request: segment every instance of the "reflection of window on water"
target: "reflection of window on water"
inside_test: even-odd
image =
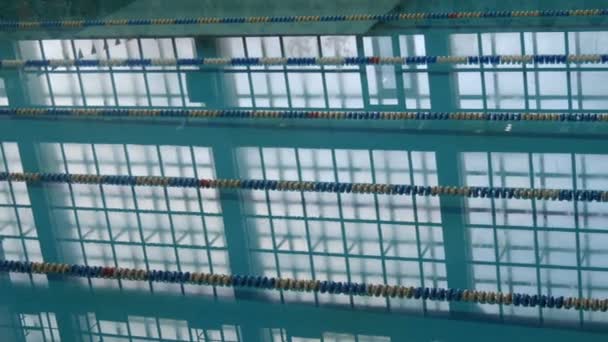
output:
[[[327,332],[323,333],[321,337],[317,338],[311,337],[300,337],[291,335],[287,329],[265,329],[263,341],[266,342],[336,342],[390,342],[392,338],[384,336],[377,336],[357,334],[351,334]]]
[[[236,67],[232,69],[232,93],[236,99],[233,106],[252,107],[327,108],[361,108],[372,105],[405,107],[414,109],[430,107],[429,99],[428,78],[424,67],[413,67],[402,70],[402,77],[397,74],[394,66],[312,66],[299,66]],[[264,37],[224,38],[222,55],[234,57],[325,57],[366,55],[395,56],[401,54],[405,56],[416,55],[424,55],[424,41],[422,36],[376,37],[365,37],[359,41],[353,36],[300,36],[296,37]]]
[[[107,106],[200,106],[200,103],[190,103],[186,81],[185,67],[178,70],[174,67],[145,67],[130,66],[126,67],[99,68],[73,67],[48,68],[43,71],[26,71],[26,87],[30,94],[29,99],[37,105],[96,106],[100,105]],[[194,40],[190,38],[168,38],[164,39],[113,39],[19,41],[19,56],[24,59],[73,59],[77,58],[92,59],[127,58],[157,58],[170,59],[195,57]]]
[[[56,318],[54,313],[43,312],[36,314],[19,314],[19,316],[26,341],[60,341],[59,331]]]
[[[131,187],[104,185],[66,184],[48,185],[53,205],[53,215],[59,246],[64,261],[70,263],[152,269],[224,273],[230,272],[227,255],[223,224],[217,194],[214,190],[153,187]],[[77,174],[121,174],[125,175],[215,178],[213,162],[209,148],[184,146],[60,144],[46,144],[42,146],[48,171]],[[119,282],[98,279],[94,281],[122,286],[149,286],[145,283],[124,281]],[[191,291],[214,291],[207,287],[191,287]],[[154,284],[154,287],[170,286],[179,289],[179,285]]]
[[[246,211],[249,246],[255,272],[267,275],[324,280],[398,284],[417,286],[445,286],[445,267],[439,203],[438,198],[360,194],[348,194],[244,191],[244,206]],[[254,148],[242,148],[238,155],[242,178],[313,181],[366,182],[430,185],[437,184],[437,171],[433,152],[419,152],[370,150],[333,150]],[[397,308],[403,306],[420,308],[421,302],[367,298],[327,295],[315,297],[309,293],[286,293],[281,294],[283,299],[352,303],[356,305],[390,305]],[[442,303],[426,303],[429,309],[445,309]]]
[[[9,104],[8,102],[8,98],[7,94],[6,87],[4,79],[1,79],[0,77],[0,106],[5,106]]]
[[[572,109],[577,110],[604,109],[608,108],[608,103],[605,99],[608,89],[606,83],[599,81],[608,77],[608,70],[605,65],[599,64],[579,65],[549,64],[539,65],[527,64],[526,66],[518,65],[460,65],[455,75],[458,107],[465,109],[496,109],[565,110]],[[501,55],[544,54],[603,54],[607,52],[606,43],[606,32],[525,32],[521,33],[502,33],[456,34],[451,35],[451,55]]]
[[[235,70],[244,70],[230,74],[235,101],[234,105],[243,107],[322,108],[363,108],[363,103],[360,76],[356,67],[341,67],[331,66],[323,67],[311,65],[312,66],[280,66],[236,67]],[[306,36],[296,37],[262,37],[228,38],[219,39],[223,47],[221,55],[233,57],[307,57],[328,56],[349,56],[356,55],[356,44],[354,36],[334,36],[328,37]]]
[[[268,108],[361,108],[378,105],[401,109],[430,109],[428,76],[424,66],[340,66],[270,66],[266,67],[231,67],[224,74],[228,105],[243,107]],[[458,107],[465,109],[528,109],[533,110],[570,109],[605,109],[608,105],[604,98],[608,90],[601,80],[606,78],[607,68],[601,64],[585,65],[557,65],[512,65],[458,66],[455,75]],[[190,101],[186,74],[195,72],[193,67],[156,67],[60,68],[26,72],[27,90],[34,95],[27,97],[40,105],[168,106],[201,105]],[[364,37],[358,41],[354,36],[325,36],[218,38],[221,55],[231,57],[301,57],[362,55],[401,56],[426,55],[423,35]],[[507,33],[452,34],[452,55],[505,54],[606,54],[605,32],[524,32]],[[161,39],[117,39],[20,41],[19,56],[26,59],[49,58],[65,59],[82,58],[190,58],[197,55],[193,38],[165,38]],[[0,86],[0,105],[4,104],[2,93]]]
[[[393,106],[398,108],[419,109],[430,109],[428,78],[425,65],[415,66],[394,66],[385,65],[381,66],[365,66],[368,88],[370,105]],[[420,35],[408,36],[397,36],[363,37],[363,52],[365,56],[374,56],[389,57],[400,56],[404,57],[411,56],[426,56],[424,36]],[[402,78],[398,75],[402,71]]]
[[[28,261],[42,261],[42,255],[41,251],[29,196],[25,183],[21,182],[1,181],[0,186],[0,259]],[[17,143],[0,143],[0,172],[23,172],[21,158]],[[0,276],[10,278],[12,282],[27,283],[46,283],[46,276],[11,273],[8,276],[4,275]]]
[[[113,321],[101,319],[94,313],[88,313],[77,317],[76,321],[77,327],[83,340],[121,340],[126,339],[130,340],[162,341],[238,342],[242,340],[239,326],[229,325],[223,325],[215,327],[209,327],[201,328],[191,325],[188,321],[169,319],[158,317],[128,316],[126,321]]]
[[[505,199],[467,199],[467,218],[471,264],[476,289],[550,294],[558,296],[606,297],[608,290],[604,285],[608,276],[607,252],[602,248],[608,240],[608,233],[605,229],[608,222],[608,206],[598,203]],[[608,174],[603,166],[608,162],[608,158],[602,155],[538,154],[515,153],[464,153],[463,158],[466,185],[548,188],[583,189],[595,190],[605,189],[608,184]],[[505,308],[503,314],[538,316],[548,319],[555,318],[579,320],[578,313],[535,308]],[[590,312],[583,315],[585,320],[606,320],[601,316]],[[497,311],[496,307],[485,306],[481,309]]]
[[[226,100],[217,99],[218,103],[241,107],[268,108],[363,108],[367,106],[384,106],[413,109],[430,107],[428,80],[425,66],[400,67],[388,66],[251,66],[222,67],[221,80],[210,86],[225,88]],[[200,106],[189,93],[187,75],[210,78],[216,73],[199,71],[193,67],[151,67],[129,66],[125,67],[62,67],[28,70],[25,75],[29,100],[37,105],[96,106]],[[353,36],[239,37],[217,38],[217,56],[234,57],[301,57],[375,55],[384,56],[425,55],[423,35],[386,37],[365,37],[359,40]],[[168,59],[197,57],[194,38],[165,38],[161,39],[117,39],[20,41],[19,56],[25,59],[56,59],[161,58]]]
[[[62,341],[61,340],[56,317],[54,313],[47,312],[31,313],[24,313],[14,314],[3,308],[0,308],[0,335],[3,341],[48,342]]]

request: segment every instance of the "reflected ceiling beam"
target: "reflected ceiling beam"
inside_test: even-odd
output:
[[[126,321],[128,316],[139,316],[165,318],[189,321],[191,326],[216,327],[224,324],[247,325],[255,324],[257,328],[284,328],[297,334],[305,334],[309,336],[319,336],[324,332],[346,332],[354,334],[389,336],[393,341],[422,340],[452,341],[455,336],[472,340],[513,341],[524,335],[529,340],[537,339],[557,341],[567,340],[580,342],[587,341],[597,341],[599,335],[595,332],[586,332],[574,330],[539,327],[498,323],[468,318],[468,320],[442,317],[423,317],[416,315],[368,311],[328,307],[315,307],[311,305],[294,303],[283,305],[276,303],[248,300],[217,300],[200,296],[185,296],[141,293],[136,291],[94,290],[67,285],[53,289],[10,288],[11,296],[0,296],[0,306],[7,306],[14,312],[44,312],[67,313],[76,315],[94,311],[99,318],[114,321]]]
[[[2,141],[131,144],[198,146],[230,145],[234,147],[243,146],[354,149],[402,149],[441,150],[443,146],[450,145],[463,152],[470,151],[560,153],[605,153],[604,141],[608,133],[600,126],[590,123],[543,123],[525,122],[513,124],[510,132],[505,132],[506,123],[472,122],[460,122],[456,125],[444,122],[405,122],[397,124],[393,121],[381,122],[291,122],[269,119],[267,123],[246,121],[222,120],[145,120],[66,120],[17,119],[0,119],[0,135]],[[513,144],[513,138],[518,138],[518,144]],[[367,138],[360,139],[363,132]],[[440,145],[434,137],[442,140]],[[20,132],[30,132],[26,136]],[[125,135],[126,130],[131,134]]]

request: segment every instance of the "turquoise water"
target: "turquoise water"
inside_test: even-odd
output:
[[[260,275],[556,295],[607,298],[608,208],[603,204],[519,200],[435,198],[394,198],[390,196],[247,191],[223,191],[83,185],[31,185],[0,183],[0,254],[1,258],[152,269]],[[4,119],[0,120],[0,172],[44,172],[387,183],[591,189],[606,189],[608,157],[604,142],[608,134],[603,123],[415,121],[327,121],[204,119]],[[0,341],[442,341],[484,340],[599,341],[606,330],[608,314],[548,309],[284,292],[265,292],[184,285],[10,274],[1,276]],[[162,67],[66,68],[0,71],[0,106],[257,109],[413,111],[605,112],[608,107],[607,65],[556,65],[545,66],[464,66],[232,67],[222,68]],[[520,54],[607,54],[606,18],[575,18],[527,18],[423,23],[327,23],[136,27],[36,30],[0,33],[0,58],[62,59],[236,57],[389,56]],[[443,1],[414,5],[395,1],[277,2],[126,1],[34,3],[0,3],[2,19],[137,18],[208,16],[386,13],[393,11],[449,11],[590,8],[606,7],[604,0],[575,5],[565,1],[480,3]]]

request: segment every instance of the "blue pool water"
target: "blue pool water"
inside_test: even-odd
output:
[[[193,189],[80,184],[34,184],[0,181],[0,259],[156,270],[229,274],[506,292],[608,299],[608,206],[596,202],[279,191]],[[608,190],[607,122],[597,121],[374,120],[129,117],[24,117],[0,117],[0,172],[47,172],[81,174],[399,184],[589,190]],[[532,307],[236,288],[4,272],[0,276],[0,341],[382,341],[599,341],[606,332],[608,312]],[[411,112],[591,113],[601,116],[608,108],[608,64],[412,64],[408,65],[145,66],[0,68],[0,107],[252,110]],[[132,25],[24,28],[0,31],[0,59],[65,60],[236,58],[387,57],[513,55],[608,55],[608,16],[543,16],[409,21],[346,21],[185,25]],[[404,1],[124,1],[10,1],[0,4],[1,20],[58,20],[320,15],[592,9],[608,7],[606,1],[511,1],[497,2],[463,1],[408,2]]]

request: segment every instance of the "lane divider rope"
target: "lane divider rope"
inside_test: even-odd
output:
[[[200,179],[187,177],[105,175],[53,173],[14,173],[0,172],[0,181],[11,181],[33,183],[60,183],[138,186],[159,186],[189,188],[234,189],[282,191],[371,194],[433,196],[456,196],[472,198],[529,199],[558,201],[608,202],[608,191],[588,190],[521,188],[481,186],[428,186],[362,183],[300,181],[288,181],[245,179]]]
[[[108,19],[59,20],[23,21],[0,21],[0,30],[22,30],[43,28],[47,29],[56,28],[75,28],[105,26],[179,25],[228,24],[259,23],[329,22],[378,21],[382,22],[405,21],[417,21],[429,19],[434,20],[454,20],[488,18],[563,17],[575,17],[608,16],[608,9],[564,9],[560,10],[524,10],[502,11],[465,11],[443,12],[424,12],[420,13],[412,12],[385,14],[322,15],[270,16],[219,17],[173,18]]]
[[[224,109],[181,109],[169,108],[165,109],[137,108],[59,108],[55,107],[5,108],[0,108],[0,117],[26,117],[30,118],[61,117],[87,118],[104,117],[112,118],[129,117],[200,118],[262,119],[312,119],[351,120],[380,120],[384,121],[407,120],[440,121],[540,121],[567,122],[584,122],[593,121],[608,122],[608,113],[554,113],[532,112],[441,112],[419,111],[386,112],[378,111],[310,111],[288,110],[256,110]]]
[[[168,59],[154,58],[131,58],[123,59],[119,58],[101,59],[6,59],[0,60],[0,68],[17,69],[25,68],[29,69],[67,67],[115,67],[126,66],[130,67],[175,66],[281,66],[352,65],[421,65],[444,64],[471,65],[510,65],[533,64],[608,64],[608,54],[556,54],[552,55],[542,54],[533,54],[531,55],[481,55],[459,56],[407,56],[383,57],[375,56],[325,57],[245,57],[189,58]]]
[[[278,290],[300,292],[311,292],[325,294],[338,294],[351,296],[395,298],[451,302],[467,302],[479,304],[510,305],[514,306],[551,308],[569,310],[599,311],[604,312],[608,311],[608,299],[570,297],[546,295],[533,295],[522,293],[508,293],[463,289],[374,284],[281,278],[251,275],[236,275],[173,271],[151,270],[65,264],[61,263],[33,262],[9,260],[1,260],[0,265],[0,272],[6,272],[33,274],[61,275],[74,277],[133,280],[140,281],[198,285],[219,287],[248,288],[266,290]]]

